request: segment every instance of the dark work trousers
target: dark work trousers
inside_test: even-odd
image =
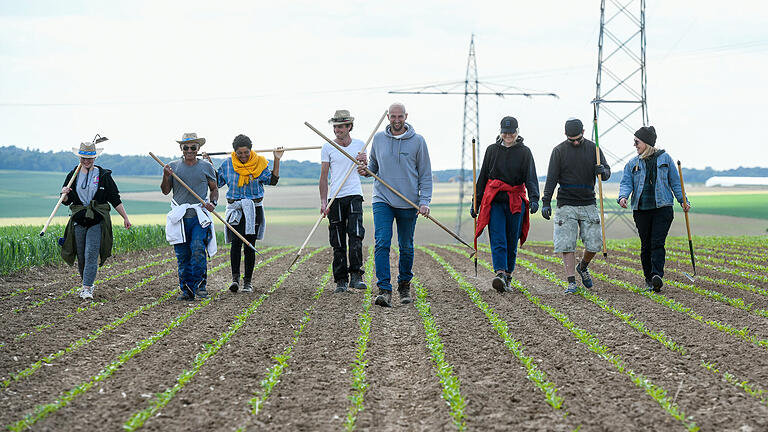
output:
[[[640,255],[644,276],[647,283],[650,283],[653,275],[664,276],[665,253],[665,243],[667,235],[674,217],[674,213],[672,205],[651,210],[634,210],[633,216],[639,235],[641,243],[641,251]]]
[[[334,252],[333,267],[334,281],[338,283],[349,279],[349,274],[356,273],[362,274],[362,243],[365,233],[362,208],[363,197],[359,195],[351,195],[335,199],[330,207],[328,212],[329,226],[329,240]],[[347,237],[349,248],[349,259],[347,262]]]
[[[251,280],[255,262],[255,251],[246,245],[236,236],[232,234],[232,239],[230,253],[231,265],[233,280],[239,279],[240,272],[241,248],[244,250],[244,280]],[[243,216],[238,224],[232,225],[235,230],[242,235],[250,244],[255,246],[257,235],[253,234],[245,235],[245,217]],[[261,226],[264,222],[264,211],[262,206],[255,206],[255,233],[258,233]]]

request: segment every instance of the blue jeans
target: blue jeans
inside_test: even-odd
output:
[[[413,244],[415,227],[419,211],[411,208],[405,209],[391,207],[387,203],[378,202],[372,204],[373,210],[375,233],[375,251],[374,258],[376,270],[377,286],[382,290],[392,291],[392,286],[390,280],[390,264],[389,253],[393,231],[392,227],[393,221],[397,221],[398,244],[400,249],[398,282],[409,282],[413,276],[412,270],[414,257],[414,248]]]
[[[491,203],[490,218],[488,226],[491,251],[494,271],[497,272],[505,271],[511,273],[515,267],[518,244],[521,232],[523,219],[522,212],[511,214],[508,203],[495,203]],[[523,202],[522,209],[526,208]]]
[[[202,228],[196,216],[191,218],[183,218],[183,222],[185,234],[186,242],[174,245],[176,255],[178,263],[178,269],[179,283],[182,293],[192,297],[201,289],[205,289],[207,282],[207,254],[206,245],[211,233],[210,227]]]

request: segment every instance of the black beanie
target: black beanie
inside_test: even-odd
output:
[[[579,135],[583,133],[584,129],[582,122],[578,119],[574,118],[569,118],[565,123],[565,132],[566,136],[570,137],[574,137]]]
[[[651,146],[655,146],[657,135],[654,126],[644,126],[637,130],[634,135],[636,137],[647,144]]]

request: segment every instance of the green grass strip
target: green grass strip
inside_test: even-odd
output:
[[[535,362],[533,358],[524,354],[524,345],[510,336],[508,324],[483,300],[479,292],[474,285],[466,281],[463,276],[452,267],[445,259],[435,252],[422,246],[417,246],[418,249],[428,254],[443,267],[468,295],[473,303],[483,312],[506,346],[526,369],[528,379],[544,393],[546,401],[555,409],[561,409],[564,401],[557,393],[557,386],[548,380],[547,375]],[[461,253],[468,257],[469,253]]]
[[[276,362],[268,370],[265,377],[260,382],[261,392],[257,393],[249,402],[252,410],[252,414],[257,415],[270,395],[275,385],[279,382],[283,372],[288,366],[288,362],[292,356],[292,352],[304,329],[311,319],[311,315],[315,308],[316,302],[322,294],[326,285],[333,275],[332,264],[330,264],[326,272],[321,279],[320,284],[316,287],[316,291],[312,298],[313,304],[303,311],[303,315],[299,322],[299,325],[294,332],[294,334],[288,345],[283,349],[282,353],[276,355],[272,357]]]
[[[672,400],[668,395],[667,390],[660,386],[653,384],[649,379],[629,368],[618,355],[611,353],[609,348],[601,343],[598,337],[575,325],[568,316],[558,311],[554,308],[544,303],[537,297],[531,294],[519,281],[512,279],[511,283],[521,292],[525,295],[527,299],[559,322],[565,328],[570,331],[577,340],[582,343],[591,351],[597,354],[599,358],[608,361],[618,371],[627,375],[635,385],[644,390],[650,396],[670,415],[681,422],[688,431],[698,431],[699,427],[692,421],[692,417],[686,417],[685,413]],[[492,265],[483,259],[483,266],[492,271]],[[477,259],[479,264],[481,259]]]
[[[224,290],[221,290],[192,307],[188,308],[185,312],[171,321],[162,329],[153,335],[138,342],[136,346],[120,354],[118,358],[103,368],[97,375],[65,392],[53,402],[43,405],[38,405],[33,411],[28,413],[21,419],[6,426],[10,431],[20,431],[30,427],[40,420],[45,418],[67,405],[77,397],[85,393],[98,383],[104,381],[110,377],[124,364],[134,357],[147,349],[172,331],[192,315],[209,304],[213,300],[218,298]],[[296,249],[290,249],[271,258],[264,262],[286,255]],[[229,263],[224,263],[221,268],[225,267]]]
[[[366,358],[367,348],[370,336],[371,320],[370,310],[372,295],[372,285],[374,269],[374,246],[369,246],[369,255],[365,265],[365,279],[367,288],[364,293],[362,304],[362,311],[358,317],[358,323],[360,330],[360,334],[357,340],[357,349],[355,359],[351,366],[352,376],[351,393],[347,398],[351,401],[345,420],[344,426],[347,431],[352,431],[355,429],[357,417],[364,409],[364,398],[368,385],[366,378],[367,359]]]
[[[145,409],[135,413],[123,425],[123,430],[134,431],[139,428],[152,416],[168,404],[183,387],[193,379],[209,358],[213,357],[245,323],[256,310],[274,291],[278,289],[291,273],[304,262],[323,249],[319,248],[307,254],[283,273],[271,287],[237,315],[233,324],[216,339],[204,345],[203,350],[197,354],[190,369],[182,371],[178,377],[175,385],[158,394],[148,402],[149,406]],[[294,250],[290,249],[282,254],[275,255],[259,264],[262,266]]]
[[[417,277],[413,277],[411,281],[416,295],[414,305],[422,319],[424,326],[427,346],[430,351],[434,368],[442,386],[442,396],[450,408],[450,414],[457,429],[462,431],[466,429],[465,413],[464,412],[467,402],[461,393],[459,378],[453,374],[453,367],[445,358],[444,346],[439,335],[440,328],[431,312],[427,290],[420,282]]]
[[[178,288],[174,287],[166,292],[159,298],[153,302],[143,305],[136,309],[126,313],[121,317],[103,326],[86,336],[76,340],[71,343],[65,348],[38,360],[25,369],[11,374],[10,377],[0,382],[0,387],[6,388],[15,382],[30,376],[42,367],[43,363],[50,364],[55,360],[63,355],[68,354],[92,342],[104,334],[119,327],[121,325],[178,294]],[[148,277],[139,282],[126,292],[134,290],[153,281],[176,272],[176,269],[171,269],[161,274]],[[227,261],[209,270],[213,273],[230,264]],[[261,251],[263,253],[276,249],[276,247],[272,247]]]

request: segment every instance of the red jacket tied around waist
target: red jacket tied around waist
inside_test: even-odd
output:
[[[520,245],[523,245],[527,238],[530,225],[528,207],[529,209],[529,202],[526,196],[526,189],[524,184],[513,186],[495,178],[487,183],[484,191],[479,214],[477,220],[477,227],[475,235],[475,241],[482,234],[483,229],[489,224],[491,204],[497,193],[502,192],[506,192],[509,197],[510,212],[513,214],[523,211],[523,223],[520,238]],[[525,202],[525,208],[522,208],[521,199]]]

